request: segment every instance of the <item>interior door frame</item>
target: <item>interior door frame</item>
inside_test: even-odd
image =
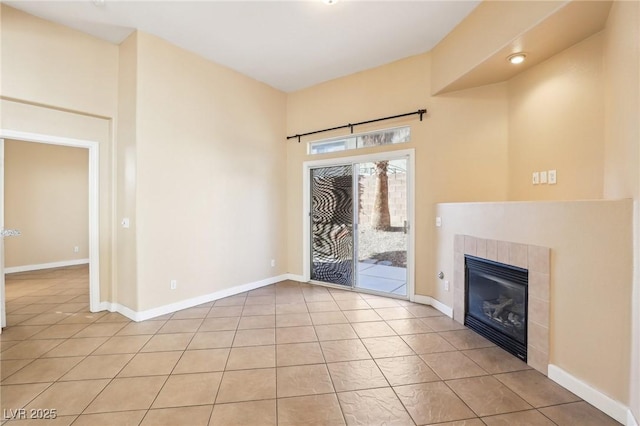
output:
[[[302,238],[303,248],[302,252],[303,280],[309,283],[311,268],[311,226],[309,218],[311,205],[311,184],[310,173],[312,168],[346,165],[352,165],[356,163],[364,163],[407,158],[407,210],[408,230],[407,253],[407,299],[411,301],[415,300],[415,228],[414,224],[415,212],[415,148],[380,152],[379,153],[313,160],[303,162],[302,203]],[[333,287],[362,292],[367,292],[356,286],[350,287],[329,285]],[[390,298],[398,296],[389,294]]]
[[[99,272],[100,268],[99,261],[100,232],[99,225],[99,142],[94,141],[17,131],[6,129],[0,129],[0,139],[73,147],[88,149],[88,177],[89,201],[88,205],[89,219],[89,288],[90,292],[89,307],[91,312],[96,312],[100,310],[100,279]],[[4,281],[0,293],[3,297],[0,301],[3,314],[5,313]],[[4,168],[0,179],[4,186]],[[1,206],[4,214],[4,192]],[[4,257],[1,272],[4,278]],[[2,327],[6,326],[3,322]]]
[[[6,327],[6,317],[5,294],[4,260],[4,236],[0,236],[0,304],[0,335],[3,327]],[[4,163],[4,139],[0,137],[0,174],[3,178],[0,187],[0,231],[4,231],[4,172],[5,168]]]

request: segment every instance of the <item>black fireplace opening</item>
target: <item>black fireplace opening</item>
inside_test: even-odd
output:
[[[489,340],[526,362],[527,358],[527,326],[528,270],[472,256],[465,255],[465,315],[464,324]]]

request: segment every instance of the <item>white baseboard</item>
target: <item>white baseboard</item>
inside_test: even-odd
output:
[[[18,266],[12,267],[5,267],[4,270],[5,274],[34,271],[39,270],[72,266],[80,265],[89,263],[89,259],[75,259],[77,260],[61,261],[48,263],[29,265]]]
[[[138,317],[138,312],[131,309],[126,306],[116,303],[106,302],[101,302],[97,311],[98,312],[106,310],[110,312],[117,312],[132,320],[137,322],[141,321]]]
[[[136,311],[120,304],[108,302],[101,302],[99,306],[99,310],[107,310],[111,312],[118,312],[134,321],[142,321],[178,311],[248,291],[285,280],[291,280],[305,283],[304,276],[295,274],[284,274],[278,276],[222,290],[216,292],[147,310],[143,311]],[[450,307],[428,296],[418,295],[414,295],[414,302],[432,306],[447,316],[452,317],[454,311]]]
[[[288,273],[289,274],[282,275],[286,278],[283,279],[290,280],[300,282],[306,282],[306,281],[303,275],[300,275]]]
[[[413,300],[414,302],[422,304],[429,305],[451,318],[453,317],[453,309],[439,301],[431,297],[422,295],[415,294]]]
[[[137,322],[146,320],[213,301],[238,294],[289,279],[285,273],[284,275],[273,277],[258,281],[237,286],[200,296],[143,311],[136,311],[118,303],[105,302],[101,302],[100,306],[100,310],[108,310],[111,312],[118,312],[132,320]]]
[[[548,377],[592,405],[622,424],[629,426],[638,426],[629,407],[611,398],[557,366],[549,363],[548,370]]]

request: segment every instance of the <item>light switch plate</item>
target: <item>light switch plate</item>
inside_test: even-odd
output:
[[[539,184],[540,179],[539,172],[533,172],[532,177],[532,181],[533,185],[535,185]]]
[[[540,183],[542,184],[546,184],[547,182],[547,171],[541,171],[540,174]]]
[[[548,173],[548,183],[551,184],[556,184],[557,182],[557,175],[556,170],[549,170]]]

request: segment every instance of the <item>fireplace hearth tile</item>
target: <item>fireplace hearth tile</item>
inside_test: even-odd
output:
[[[527,358],[527,364],[547,376],[549,357],[548,351],[549,341],[550,283],[550,271],[551,249],[543,247],[482,238],[459,234],[454,236],[453,299],[453,320],[460,324],[464,324],[465,308],[465,254],[482,258],[513,266],[523,267],[529,271],[528,289],[529,301],[528,308],[529,318],[542,327],[528,333]],[[462,350],[474,349],[466,347]],[[484,245],[486,250],[483,256]]]
[[[486,259],[490,260],[497,261],[498,257],[498,251],[497,246],[498,244],[496,240],[486,240]]]
[[[477,241],[476,237],[466,236],[464,238],[464,253],[467,254],[475,256],[476,255],[476,251]]]
[[[533,368],[537,370],[546,376],[548,373],[548,361],[549,357],[548,353],[546,353],[536,348],[529,344],[527,348],[527,363]]]
[[[528,323],[528,344],[538,349],[542,352],[549,353],[549,343],[548,338],[549,332],[548,328],[529,320]]]
[[[528,269],[528,252],[527,245],[515,243],[509,243],[509,260],[508,264],[522,268]]]
[[[528,287],[528,293],[530,297],[534,297],[541,300],[548,301],[550,296],[549,291],[549,274],[540,273],[529,270]]]
[[[529,300],[529,304],[528,315],[529,320],[545,327],[549,327],[549,302],[535,297],[530,296],[528,300]]]
[[[464,266],[464,259],[463,255],[460,255],[461,259],[457,260],[457,262],[461,263],[462,267],[454,270],[454,290],[460,290],[464,291],[464,279],[465,275]]]
[[[509,245],[510,243],[502,241],[498,241],[497,244],[497,261],[501,263],[508,264],[509,264],[510,259],[509,250]]]
[[[530,272],[533,272],[545,274],[550,274],[550,252],[549,248],[530,245],[528,247],[529,266],[528,268]]]
[[[486,258],[487,248],[487,239],[477,238],[476,241],[476,256],[482,258]]]

